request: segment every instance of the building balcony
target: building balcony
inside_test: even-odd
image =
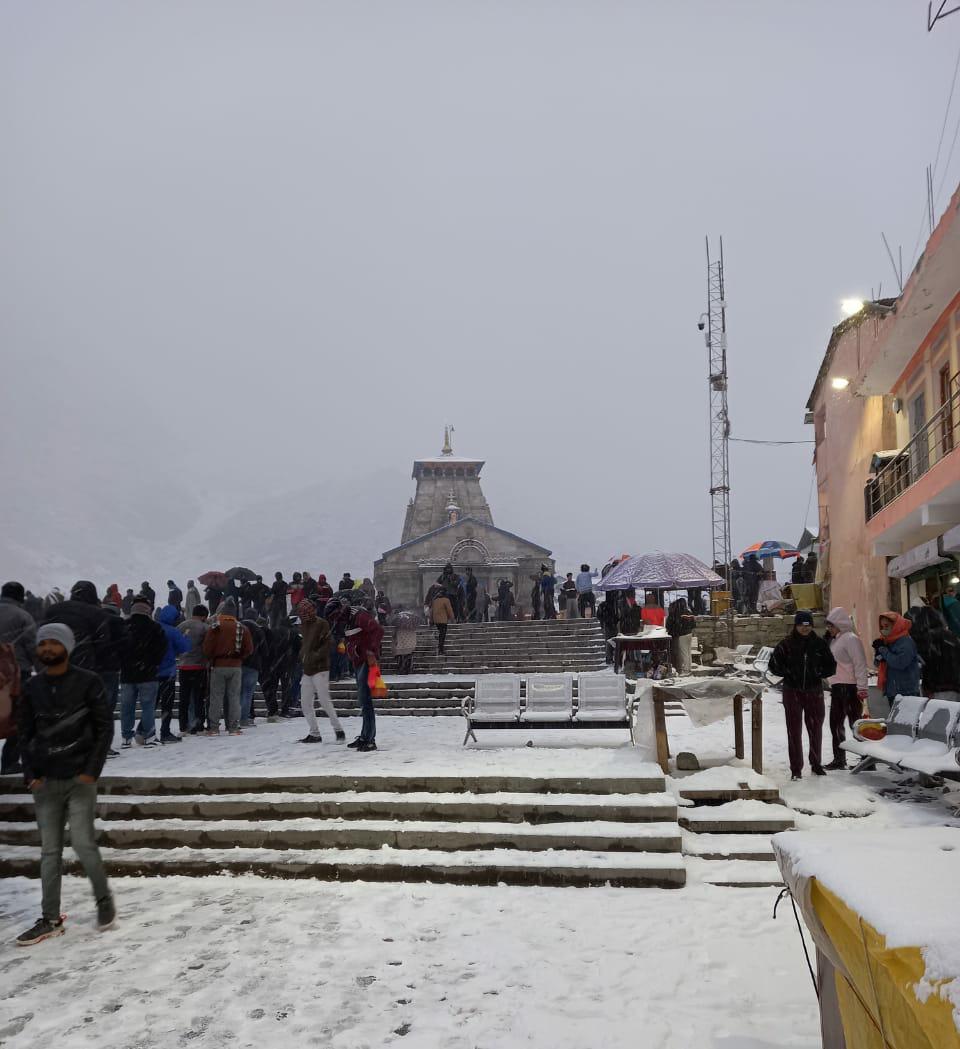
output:
[[[951,379],[948,399],[903,448],[893,453],[878,453],[876,470],[864,487],[865,518],[877,555],[896,555],[906,545],[921,542],[943,532],[943,527],[960,521],[960,375]]]

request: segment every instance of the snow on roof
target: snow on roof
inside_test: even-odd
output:
[[[852,831],[783,832],[773,838],[776,850],[788,860],[796,876],[814,878],[853,909],[883,935],[890,948],[909,946],[921,948],[926,967],[924,979],[915,991],[920,998],[935,981],[948,981],[942,992],[953,1004],[955,1021],[960,1029],[960,913],[956,905],[956,888],[960,880],[960,827],[926,827],[909,829],[897,828],[882,832]]]

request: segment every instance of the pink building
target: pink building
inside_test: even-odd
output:
[[[821,547],[821,570],[827,606],[842,605],[852,613],[865,638],[874,637],[879,611],[889,607],[901,610],[942,592],[943,587],[958,578],[960,550],[960,257],[960,192],[958,188],[899,297],[866,303],[861,310],[835,327],[807,406],[807,421],[814,425]]]

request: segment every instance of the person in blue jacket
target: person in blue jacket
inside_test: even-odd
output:
[[[190,650],[191,641],[175,627],[181,617],[178,608],[170,603],[160,610],[157,618],[167,638],[167,650],[157,672],[157,677],[159,685],[157,698],[162,717],[160,740],[161,744],[176,743],[181,742],[181,736],[174,734],[170,727],[173,714],[176,693],[175,686],[177,667],[177,656]]]
[[[875,664],[878,669],[878,685],[886,697],[891,701],[899,695],[920,696],[920,662],[916,645],[910,634],[911,624],[909,620],[893,611],[885,611],[879,616],[880,637],[874,640]]]

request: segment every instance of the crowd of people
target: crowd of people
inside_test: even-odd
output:
[[[868,667],[867,654],[851,618],[842,607],[836,607],[826,616],[826,637],[815,634],[812,613],[802,610],[796,613],[792,632],[775,647],[768,667],[771,673],[783,678],[783,694],[792,780],[800,780],[804,766],[802,730],[807,727],[809,767],[815,776],[846,768],[846,752],[840,747],[845,738],[845,725],[869,714]],[[960,605],[953,587],[948,587],[936,608],[933,603],[912,607],[905,616],[891,610],[879,615],[878,636],[871,642],[878,689],[889,702],[899,695],[919,695],[960,701]],[[824,681],[828,683],[831,695],[829,725],[833,759],[824,766],[821,751],[825,716]]]
[[[147,581],[123,594],[115,583],[100,597],[92,581],[79,580],[65,597],[56,589],[40,601],[15,580],[4,584],[0,593],[0,686],[25,697],[41,663],[37,651],[38,629],[57,623],[69,630],[71,667],[96,673],[112,715],[119,708],[121,749],[179,744],[185,736],[237,735],[256,726],[252,701],[258,685],[266,702],[267,722],[306,715],[309,731],[303,742],[320,741],[313,699],[327,712],[337,741],[345,741],[330,695],[329,680],[355,675],[364,725],[352,746],[362,752],[376,748],[373,706],[363,669],[378,662],[388,608],[368,580],[355,582],[346,572],[335,592],[323,575],[295,572],[288,583],[278,571],[270,588],[258,577],[207,585],[202,595],[193,579],[183,589],[169,579],[164,603]],[[12,724],[6,727],[0,772],[17,772],[25,740]],[[176,712],[179,734],[172,727]],[[111,745],[106,756],[117,757]]]

